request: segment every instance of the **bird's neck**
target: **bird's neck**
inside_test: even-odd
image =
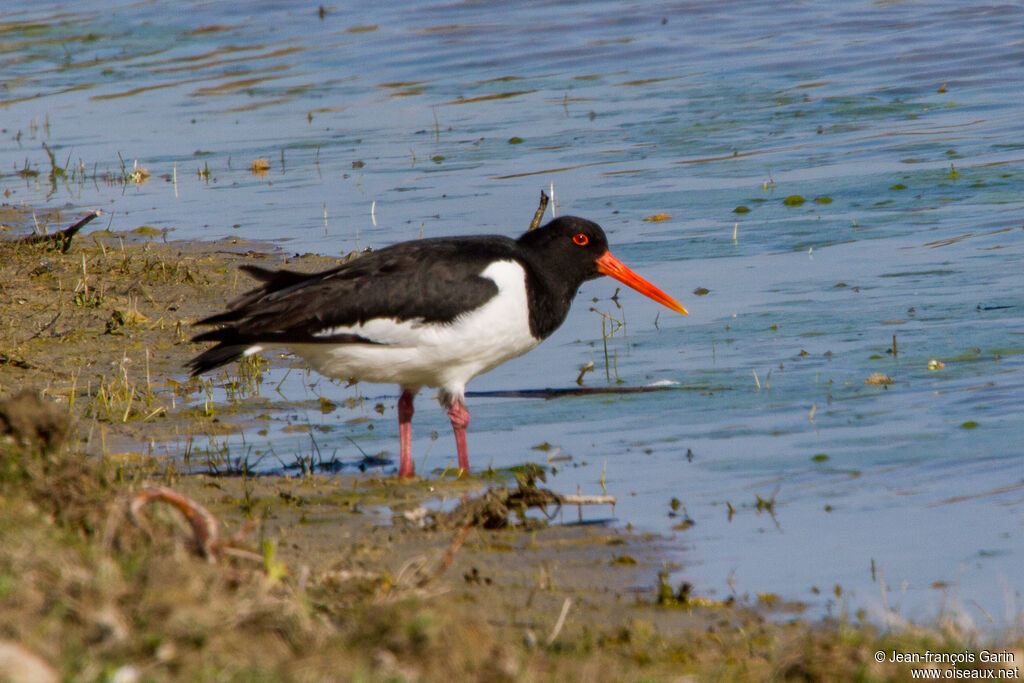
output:
[[[524,268],[526,272],[526,289],[529,302],[529,319],[531,335],[540,340],[547,338],[563,323],[567,316],[573,299],[582,282],[569,282],[562,278],[545,275],[550,271],[544,268],[536,268],[527,262]]]

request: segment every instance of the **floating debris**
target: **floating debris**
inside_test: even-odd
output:
[[[139,165],[137,159],[134,163],[133,169],[127,176],[128,180],[136,184],[142,184],[148,181],[152,174],[144,167]]]
[[[672,218],[671,214],[659,212],[646,217],[642,220],[645,222],[659,222],[671,219]]]
[[[250,167],[251,172],[256,175],[262,175],[267,173],[271,167],[270,162],[265,158],[261,157],[251,162]]]

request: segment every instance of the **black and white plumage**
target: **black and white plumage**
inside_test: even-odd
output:
[[[193,376],[271,346],[282,346],[307,360],[319,373],[340,379],[399,384],[403,389],[398,404],[401,445],[399,475],[412,476],[411,425],[413,397],[421,387],[438,387],[455,432],[460,468],[469,469],[464,433],[470,419],[463,400],[468,380],[532,349],[561,325],[582,282],[607,274],[684,315],[687,311],[673,299],[628,269],[610,254],[604,232],[597,224],[580,218],[561,217],[514,240],[503,236],[444,237],[405,242],[371,252],[340,266],[313,274],[246,266],[241,267],[263,283],[228,305],[228,310],[196,323],[219,326],[194,337],[193,341],[218,343],[189,362]]]

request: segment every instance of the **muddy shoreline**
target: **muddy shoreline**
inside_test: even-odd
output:
[[[184,381],[185,363],[200,347],[189,342],[192,322],[217,310],[253,282],[237,268],[244,263],[307,270],[327,268],[338,259],[314,255],[287,255],[269,244],[165,242],[165,235],[141,229],[125,233],[83,229],[64,252],[50,244],[1,243],[0,314],[0,401],[31,391],[71,421],[68,435],[43,446],[9,426],[3,448],[13,476],[4,478],[1,524],[10,529],[0,560],[14,588],[0,590],[0,603],[19,620],[0,634],[0,645],[67,680],[100,680],[130,668],[146,679],[433,680],[452,677],[503,680],[675,680],[688,675],[700,680],[833,679],[905,680],[908,667],[874,660],[876,650],[978,649],[979,638],[946,622],[887,631],[854,615],[827,622],[801,619],[800,608],[770,597],[750,603],[701,599],[700,587],[667,585],[661,539],[605,525],[522,523],[512,514],[507,528],[488,529],[481,524],[445,524],[435,509],[520,485],[511,473],[463,477],[429,474],[411,481],[352,475],[255,476],[243,470],[217,476],[187,470],[178,458],[151,455],[190,436],[229,433],[252,409],[251,404],[204,406],[209,383],[245,385],[245,373],[234,368],[214,378]],[[255,557],[205,561],[179,515],[165,505],[148,505],[145,521],[124,521],[125,500],[153,485],[168,486],[208,509],[228,535],[247,528],[237,546]],[[32,219],[27,210],[4,206],[0,220],[16,234]],[[76,212],[36,213],[55,228],[77,221]],[[1024,654],[1019,633],[998,637],[998,647]],[[8,669],[0,668],[0,679],[20,680]],[[284,407],[268,398],[263,411]],[[74,473],[52,481],[54,470]]]

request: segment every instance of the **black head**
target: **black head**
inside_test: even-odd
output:
[[[585,281],[602,275],[598,268],[598,260],[607,253],[609,248],[605,233],[599,225],[586,219],[570,216],[557,218],[542,226],[521,236],[518,241],[520,246],[536,260],[543,263],[561,279],[569,283],[573,290]]]
[[[686,309],[674,299],[631,270],[610,253],[605,233],[597,224],[581,218],[567,216],[554,220],[543,226],[520,237],[519,244],[529,260],[542,265],[550,288],[557,289],[570,300],[583,282],[603,275],[609,276],[679,313],[687,314]]]

